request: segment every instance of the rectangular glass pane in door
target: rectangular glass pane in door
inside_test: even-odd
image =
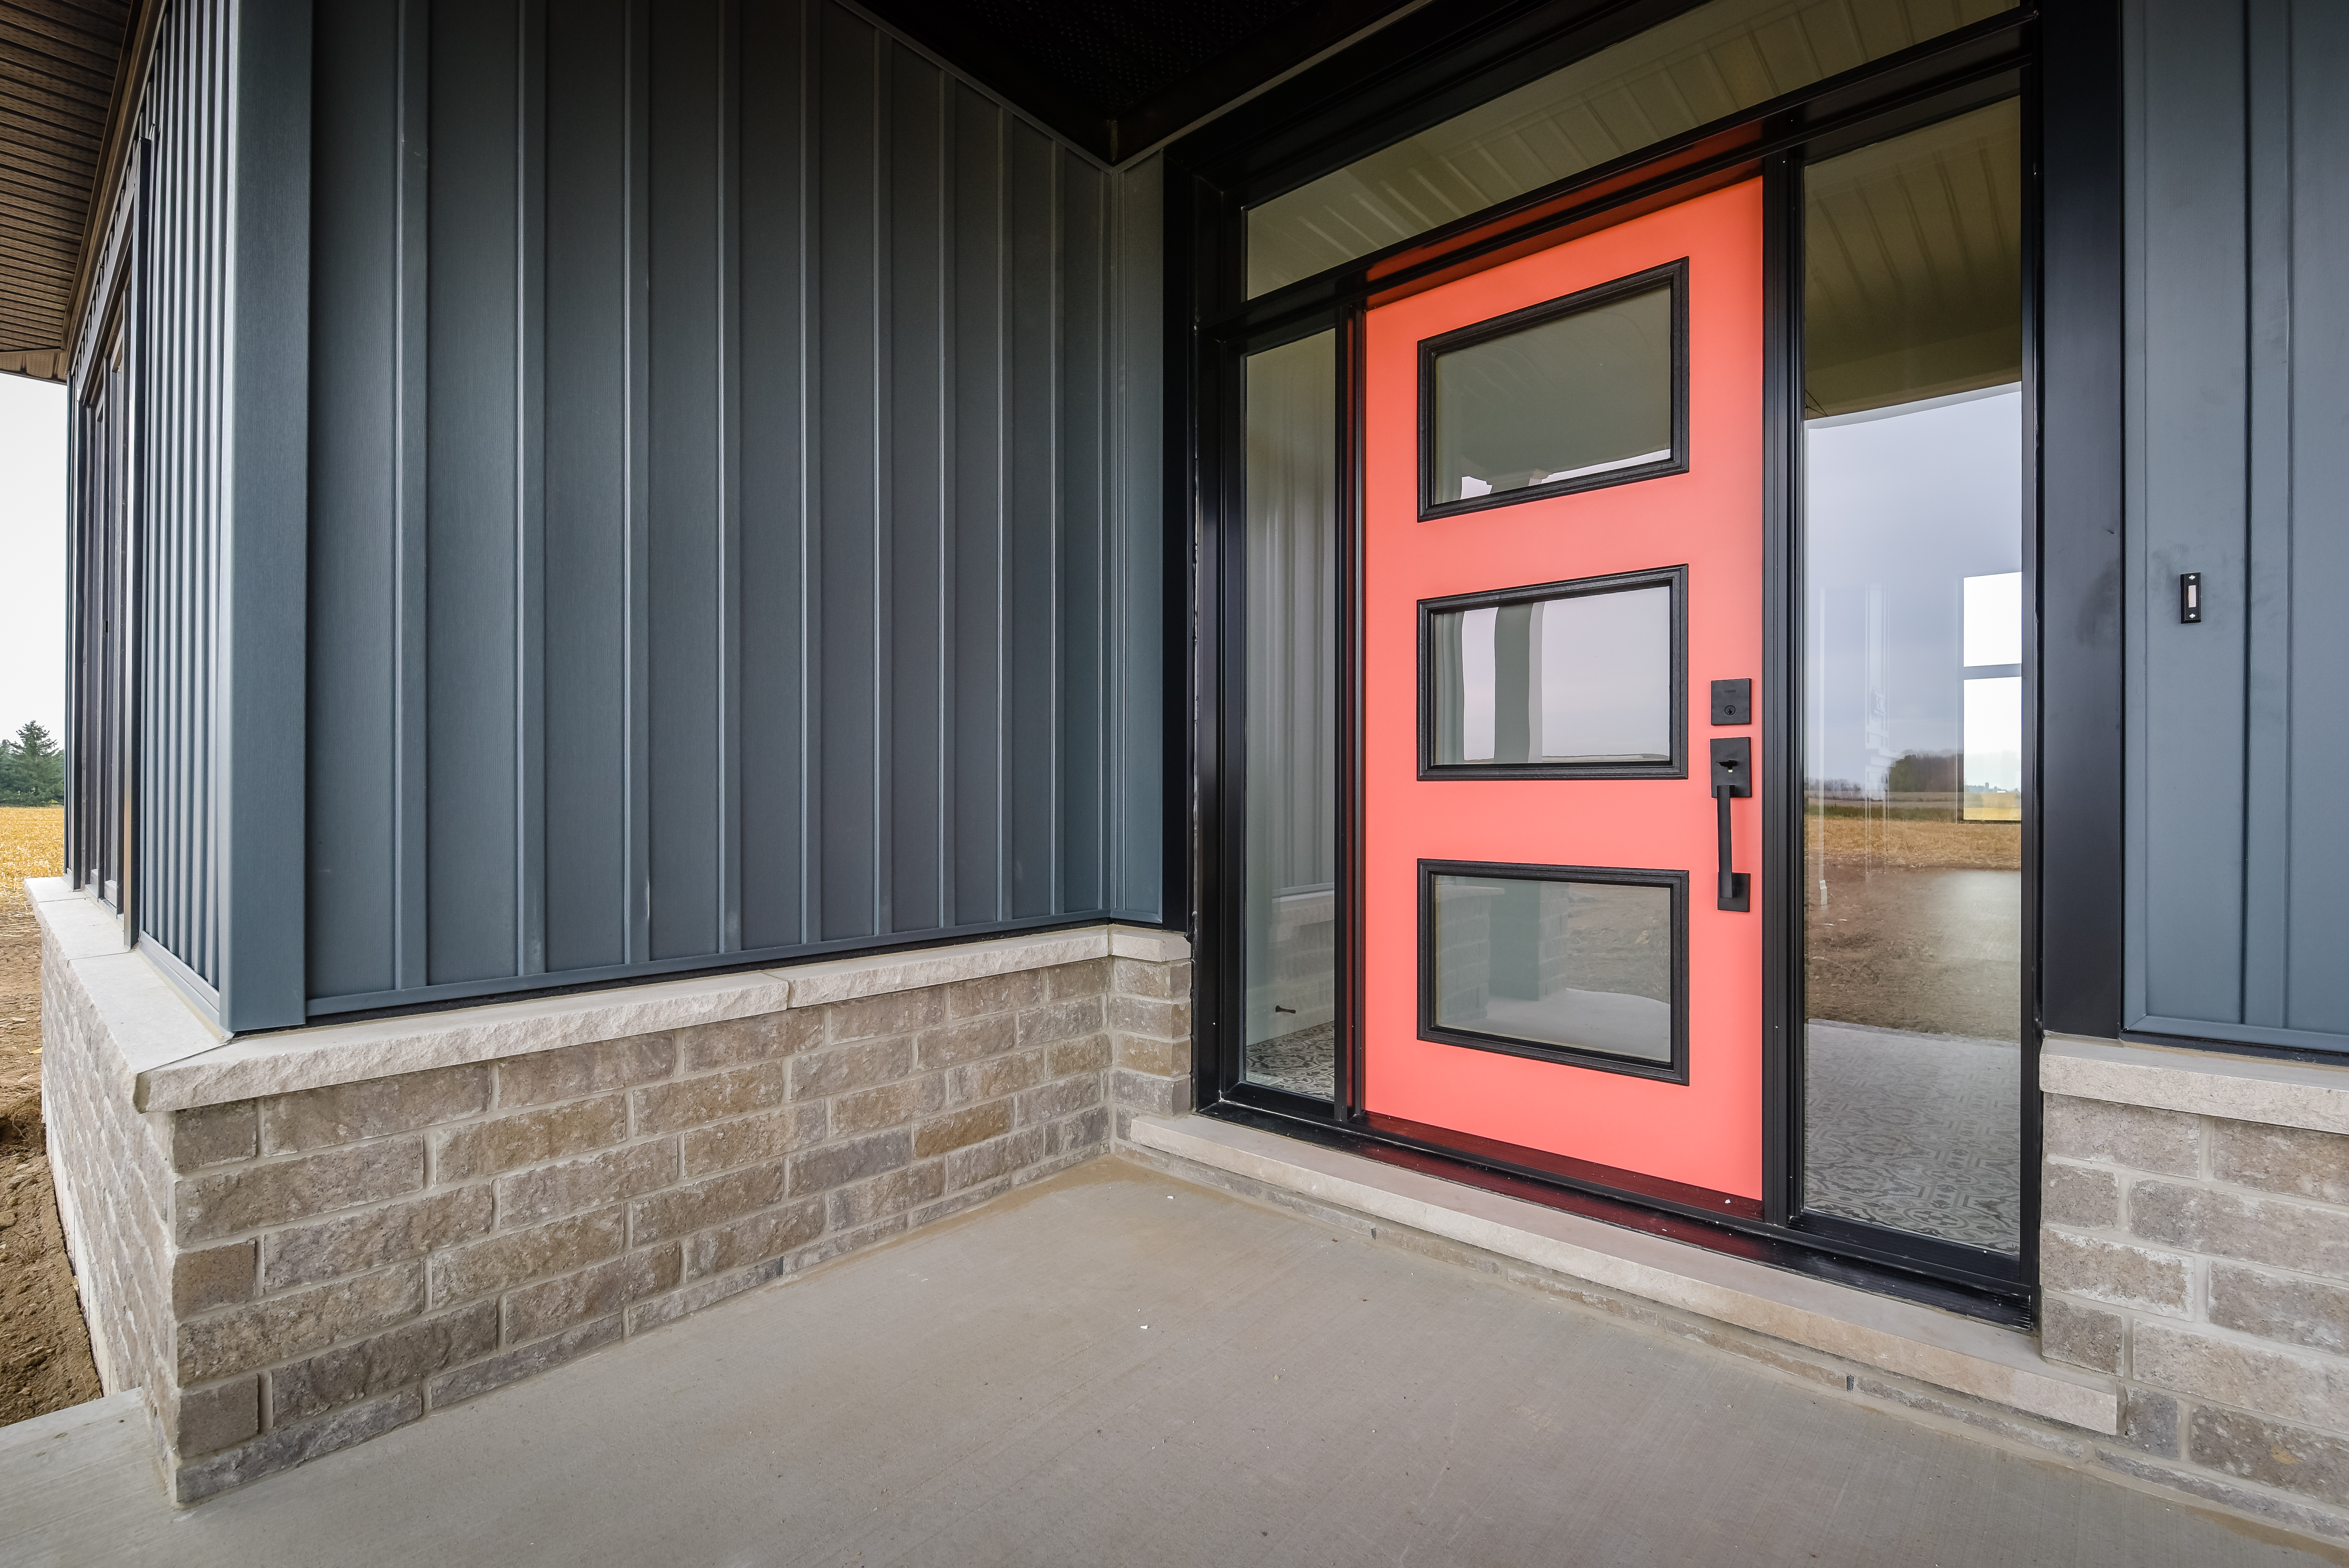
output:
[[[1805,1203],[1812,1210],[2010,1253],[2021,1245],[2021,821],[2023,795],[2021,114],[2012,99],[1807,168],[1806,181],[1804,628]]]
[[[1661,877],[1640,881],[1559,868],[1540,876],[1512,875],[1463,865],[1428,871],[1428,1036],[1448,1042],[1495,1046],[1536,1055],[1613,1058],[1653,1068],[1670,1068],[1677,1054],[1681,953],[1676,880]]]
[[[1430,415],[1433,430],[1428,503],[1437,505],[1612,475],[1671,461],[1674,455],[1675,333],[1673,288],[1668,284],[1568,311],[1503,334],[1434,353]]]
[[[1672,760],[1673,682],[1672,586],[1661,584],[1435,612],[1431,615],[1431,766],[1630,763],[1663,764]]]
[[[1246,646],[1245,1076],[1249,1081],[1322,1099],[1334,1099],[1336,974],[1337,428],[1335,335],[1328,331],[1248,356],[1245,372],[1247,458],[1245,511]]]

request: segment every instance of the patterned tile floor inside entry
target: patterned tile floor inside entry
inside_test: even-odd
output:
[[[1832,1214],[1916,1232],[1954,1242],[2009,1252],[2019,1246],[2021,1218],[2020,1068],[2016,1044],[1811,1020],[1808,1034],[1805,1191],[1808,1205]]]
[[[1247,1080],[1303,1096],[1327,1100],[1334,1099],[1335,1024],[1323,1023],[1251,1045],[1247,1049]]]

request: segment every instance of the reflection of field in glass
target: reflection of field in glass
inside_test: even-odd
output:
[[[2020,870],[2020,826],[2013,822],[1916,820],[1898,817],[1846,815],[1823,816],[1814,813],[1805,816],[1806,860],[1815,864],[1823,857],[1829,865],[1909,868],[1963,868],[1994,870]]]
[[[2020,791],[1971,790],[1966,793],[1963,815],[1967,821],[2020,822],[2022,815]]]
[[[1961,867],[1874,866],[1829,858],[1823,864],[1814,856],[1806,869],[1805,896],[1806,926],[1806,1011],[1809,1018],[1992,1040],[2016,1041],[2019,1028],[2021,884],[2019,872]]]

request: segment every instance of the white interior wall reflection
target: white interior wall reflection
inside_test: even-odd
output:
[[[1671,699],[1671,589],[1658,586],[1447,613],[1437,617],[1437,764],[1660,761],[1669,758]]]
[[[2022,770],[2022,575],[2019,571],[1966,577],[1963,585],[1964,619],[1963,656],[1965,665],[1963,740],[1960,788],[1964,795],[1961,815],[1967,820],[2019,820]]]
[[[1334,1093],[1337,641],[1337,390],[1334,333],[1323,333],[1249,356],[1246,366],[1245,635],[1246,960],[1245,1037],[1248,1078],[1325,1099]]]

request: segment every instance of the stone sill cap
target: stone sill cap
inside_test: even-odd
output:
[[[1631,1295],[2106,1436],[2118,1428],[2118,1387],[2111,1378],[2042,1360],[2033,1336],[1923,1305],[1900,1301],[1448,1181],[1255,1129],[1194,1116],[1168,1119],[1136,1115],[1131,1122],[1130,1142]]]
[[[2048,1094],[2334,1133],[2349,1133],[2349,1067],[2225,1055],[2204,1050],[2052,1034],[2045,1037],[2041,1057],[2040,1088]]]
[[[1161,963],[1186,961],[1190,946],[1182,934],[1110,923],[686,980],[652,982],[570,995],[505,1000],[425,1014],[229,1038],[200,1016],[140,950],[122,947],[118,917],[57,878],[26,882],[45,933],[75,971],[122,1056],[138,1109],[161,1112],[374,1078],[1112,956]]]

